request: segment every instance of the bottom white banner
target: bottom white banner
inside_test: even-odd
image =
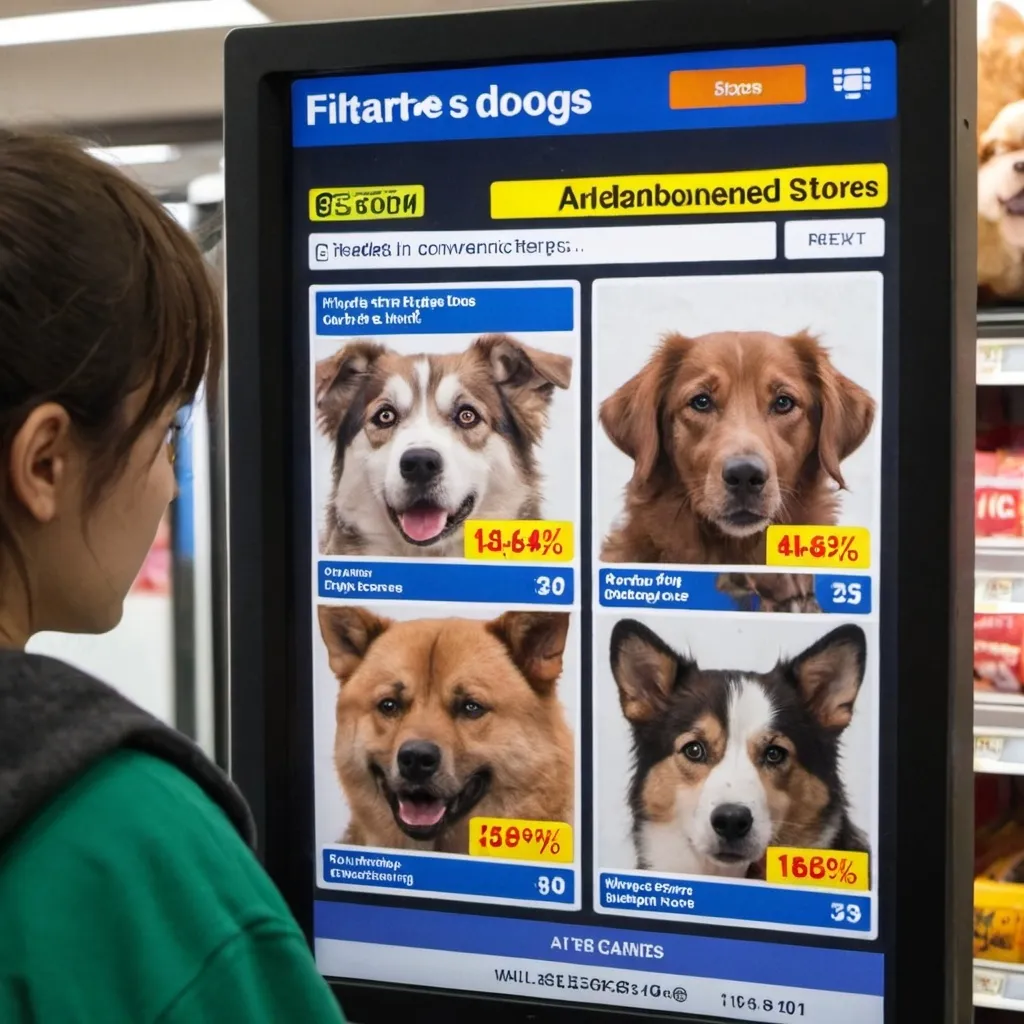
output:
[[[822,1024],[883,1024],[883,997],[767,985],[507,957],[316,938],[315,951],[318,968],[325,977],[451,989],[489,994],[520,996],[545,1001],[574,1001],[755,1022]]]

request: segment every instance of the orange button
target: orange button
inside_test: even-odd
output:
[[[669,84],[669,101],[671,109],[693,109],[738,106],[799,104],[806,102],[806,68],[802,65],[783,65],[779,66],[710,70],[684,70],[671,72]]]

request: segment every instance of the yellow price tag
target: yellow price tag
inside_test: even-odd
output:
[[[424,216],[425,204],[425,190],[423,185],[402,185],[328,188],[311,189],[309,193],[309,219],[315,222],[357,221],[418,218]]]
[[[869,854],[862,852],[847,852],[827,850],[778,847],[771,847],[767,849],[766,881],[778,884],[806,886],[841,890],[864,891],[870,889],[869,866]]]
[[[560,521],[472,520],[465,523],[464,554],[467,559],[497,561],[548,562],[567,562],[572,560],[574,552],[573,523]]]
[[[573,863],[573,828],[567,823],[482,817],[472,817],[469,824],[470,838],[470,854],[473,856],[552,863]]]
[[[814,526],[770,526],[767,530],[766,564],[770,566],[863,569],[870,568],[871,548],[869,531],[862,527]]]

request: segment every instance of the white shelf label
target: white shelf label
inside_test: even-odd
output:
[[[998,997],[1002,996],[1005,988],[1006,976],[1003,972],[983,968],[975,967],[973,973],[973,990],[975,995],[982,995]]]
[[[975,759],[988,760],[1001,760],[1005,742],[1005,737],[980,735],[975,737],[974,754]]]
[[[1004,346],[998,345],[990,345],[979,343],[977,349],[977,360],[976,375],[979,382],[998,376],[1002,370]]]

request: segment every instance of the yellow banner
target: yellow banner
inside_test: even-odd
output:
[[[309,217],[312,222],[356,221],[417,218],[424,216],[425,202],[425,189],[423,185],[342,187],[312,189],[309,193]]]
[[[868,854],[863,852],[848,852],[828,850],[771,847],[767,850],[766,867],[766,881],[778,884],[808,886],[853,891],[867,891],[870,887]]]
[[[573,828],[567,823],[481,817],[472,817],[469,824],[470,838],[470,855],[493,858],[555,863],[573,863]]]
[[[868,569],[871,562],[870,531],[862,527],[810,526],[790,526],[772,525],[766,530],[766,565],[781,567]]]
[[[574,538],[573,523],[566,521],[507,520],[503,521],[470,520],[466,522],[464,532],[464,557],[475,560],[537,562],[572,562],[574,551]]]
[[[648,174],[565,179],[498,181],[491,183],[491,219],[539,219],[628,216],[703,215],[721,213],[765,214],[811,210],[841,210],[885,207],[888,196],[887,165],[879,163],[696,174]]]

